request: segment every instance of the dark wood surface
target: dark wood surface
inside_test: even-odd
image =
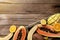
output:
[[[0,35],[7,35],[9,32],[9,27],[14,24],[15,25],[18,27],[21,25],[28,25],[37,21],[41,19],[49,17],[49,16],[58,12],[60,12],[60,0],[12,0],[8,2],[6,1],[7,2],[3,1],[5,2],[2,1],[0,4]]]

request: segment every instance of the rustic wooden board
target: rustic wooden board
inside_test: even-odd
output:
[[[32,13],[30,14],[35,13],[49,13],[53,12],[55,8],[53,7],[57,4],[0,4],[0,13],[21,13],[19,14],[24,13]],[[58,9],[57,8],[57,10],[58,10]]]
[[[18,27],[21,25],[27,25],[35,22],[41,19],[49,17],[49,16],[58,12],[60,12],[60,0],[18,0],[4,1],[2,0],[0,4],[0,35],[7,35],[9,32],[9,27],[14,24]]]
[[[5,2],[12,3],[60,3],[60,0],[1,0],[1,2]]]
[[[34,22],[44,18],[48,17],[48,16],[41,14],[0,14],[0,25],[7,25],[12,24],[21,25],[19,24],[27,25]]]

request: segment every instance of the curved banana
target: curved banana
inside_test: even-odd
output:
[[[40,24],[38,24],[34,26],[29,32],[27,38],[27,40],[32,40],[32,36],[35,31],[36,31],[38,27],[42,27],[42,25]]]
[[[13,35],[13,33],[8,34],[5,38],[5,39],[9,40]]]
[[[6,36],[5,37],[0,37],[0,40],[9,40],[13,35],[14,32],[16,31],[16,26],[15,25],[13,25],[10,27],[10,33]],[[15,29],[14,28],[15,28]],[[14,30],[13,30],[14,29]]]
[[[13,40],[25,40],[26,34],[26,28],[24,26],[20,26],[17,30],[14,35]],[[21,33],[21,34],[20,35],[20,33]]]
[[[0,38],[0,40],[8,40],[12,37],[13,33],[11,33],[6,36],[2,38]]]

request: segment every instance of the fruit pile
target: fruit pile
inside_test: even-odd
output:
[[[9,30],[10,32],[11,33],[3,38],[0,37],[0,40],[56,40],[54,38],[60,38],[60,13],[56,13],[58,14],[55,14],[51,16],[47,19],[43,19],[37,22],[36,23],[29,26],[21,26],[18,28],[17,29],[15,25],[13,25],[11,26]],[[59,40],[60,40],[60,39],[59,39]]]

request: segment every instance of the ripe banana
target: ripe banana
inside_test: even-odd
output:
[[[36,31],[38,27],[42,27],[42,25],[40,24],[35,25],[29,32],[28,35],[27,40],[32,40],[32,36],[35,31]]]
[[[6,36],[2,38],[0,36],[0,40],[8,40],[12,37],[13,33],[11,33]]]
[[[10,32],[7,36],[3,37],[0,37],[0,40],[9,40],[13,35],[13,34],[16,30],[16,26],[14,25],[12,25],[9,30]]]

